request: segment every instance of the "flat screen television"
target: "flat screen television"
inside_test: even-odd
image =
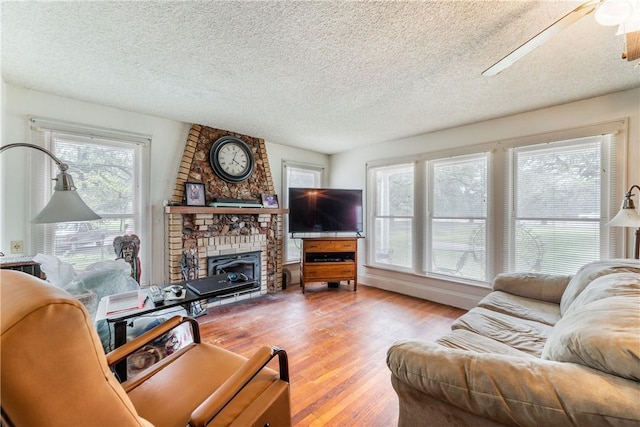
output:
[[[359,233],[363,231],[363,215],[362,190],[354,189],[301,188],[289,188],[289,216],[289,233],[296,233],[352,232]]]

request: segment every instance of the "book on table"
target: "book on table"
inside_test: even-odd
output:
[[[131,291],[123,293],[111,295],[108,296],[106,307],[106,314],[113,314],[115,313],[139,309],[144,307],[147,296],[146,292],[136,291]]]

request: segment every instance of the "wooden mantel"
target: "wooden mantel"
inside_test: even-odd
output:
[[[282,208],[246,208],[224,207],[191,206],[165,206],[164,212],[168,214],[260,214],[267,214],[271,215],[288,214],[289,210]]]

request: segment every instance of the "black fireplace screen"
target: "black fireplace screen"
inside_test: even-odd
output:
[[[246,253],[215,256],[207,258],[207,272],[208,276],[234,273],[238,275],[244,275],[248,278],[245,280],[252,280],[258,283],[260,282],[261,268],[261,252],[246,252]]]

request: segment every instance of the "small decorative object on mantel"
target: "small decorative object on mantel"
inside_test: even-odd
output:
[[[250,147],[243,141],[237,138],[226,136],[215,141],[210,151],[210,163],[215,173],[223,180],[230,183],[239,183],[244,181],[250,177],[253,171],[255,162],[254,155]]]
[[[185,201],[187,206],[205,206],[205,187],[203,183],[185,182]]]
[[[223,198],[218,197],[214,198],[213,202],[208,205],[211,207],[228,207],[247,208],[251,208],[262,207],[261,203],[254,199],[245,199]]]
[[[277,195],[275,194],[263,194],[261,195],[262,199],[262,204],[264,208],[278,208],[278,202]]]

